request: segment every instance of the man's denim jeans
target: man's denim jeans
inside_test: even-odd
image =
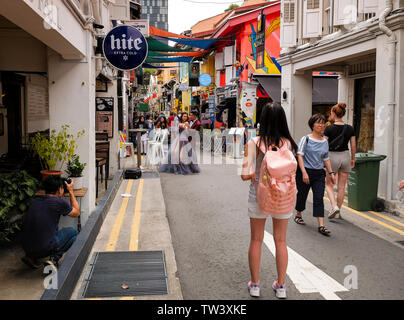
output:
[[[67,252],[74,242],[76,240],[78,233],[76,229],[72,227],[68,227],[62,229],[58,231],[57,232],[55,236],[57,246],[56,250],[52,253],[52,257],[53,257],[57,260],[58,260],[62,257],[65,252]]]

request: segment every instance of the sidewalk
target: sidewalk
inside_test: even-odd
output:
[[[142,178],[135,180],[123,180],[94,244],[92,250],[71,298],[73,300],[82,300],[86,275],[94,252],[160,251],[164,251],[166,266],[168,295],[156,296],[157,295],[130,297],[132,296],[122,297],[101,298],[105,300],[174,300],[182,299],[182,295],[179,280],[176,276],[177,269],[174,251],[172,245],[170,230],[166,215],[166,210],[159,177],[157,172],[142,168]],[[124,168],[134,167],[135,162],[127,158],[124,163]],[[129,198],[121,196],[124,194],[131,194]]]

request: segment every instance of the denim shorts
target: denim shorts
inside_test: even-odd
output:
[[[293,212],[288,214],[270,215],[266,214],[262,214],[259,209],[257,202],[248,201],[248,215],[250,218],[261,219],[271,218],[278,219],[289,219],[293,214]]]

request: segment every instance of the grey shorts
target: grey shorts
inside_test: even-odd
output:
[[[331,163],[332,170],[336,173],[340,171],[348,173],[352,172],[351,171],[351,154],[349,150],[341,152],[329,152],[329,156]]]
[[[277,219],[289,219],[293,214],[293,212],[289,214],[270,215],[266,214],[262,214],[260,211],[257,203],[249,201],[248,204],[248,214],[250,218],[261,219],[272,218],[270,217]]]

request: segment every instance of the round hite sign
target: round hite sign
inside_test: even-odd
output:
[[[106,58],[114,67],[120,70],[125,71],[133,70],[143,64],[147,57],[148,53],[148,45],[146,40],[142,33],[135,28],[130,26],[123,26],[114,27],[106,36],[103,43],[103,51]]]

